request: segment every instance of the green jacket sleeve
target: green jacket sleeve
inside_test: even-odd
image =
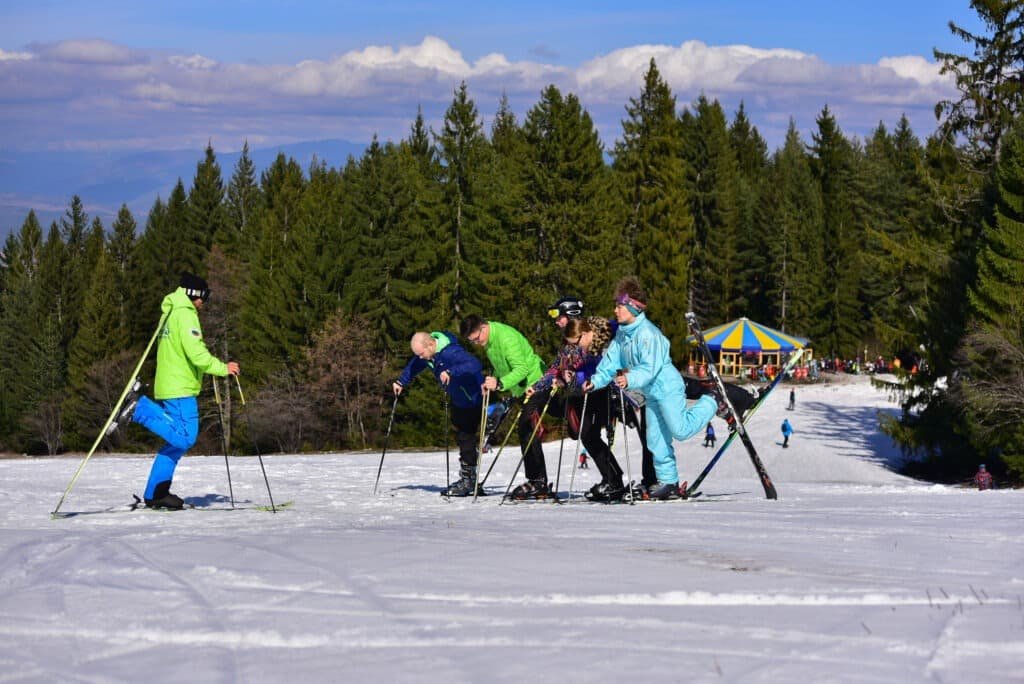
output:
[[[525,337],[515,329],[499,323],[491,323],[491,337],[489,341],[487,353],[494,366],[495,373],[502,386],[514,396],[519,396],[525,392],[526,388],[543,375],[543,362],[536,354]]]

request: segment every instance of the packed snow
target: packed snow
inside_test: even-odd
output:
[[[576,442],[565,441],[559,491],[576,493],[571,503],[500,504],[500,495],[447,501],[438,494],[445,479],[445,451],[386,453],[378,496],[371,494],[381,452],[265,456],[264,461],[274,502],[289,505],[274,513],[256,508],[271,503],[259,464],[253,456],[229,459],[236,507],[231,508],[224,456],[188,456],[179,466],[173,489],[197,508],[180,512],[128,511],[126,506],[145,484],[149,457],[94,456],[60,510],[70,517],[50,516],[82,458],[0,460],[0,682],[365,682],[673,681],[704,682],[1024,682],[1024,491],[981,491],[916,482],[893,473],[900,453],[877,428],[877,412],[899,409],[862,377],[843,381],[797,387],[796,410],[787,411],[788,387],[782,386],[750,422],[751,435],[779,491],[778,501],[767,501],[741,444],[735,442],[692,501],[614,505],[585,503],[579,496],[596,481],[597,469],[573,469]],[[675,446],[684,478],[692,480],[712,455],[701,435]],[[486,489],[503,492],[520,455],[517,448],[502,454]],[[616,436],[617,456],[628,446],[634,478],[640,467],[638,439],[633,431]],[[781,448],[780,422],[787,416],[796,430],[788,449]],[[555,479],[560,443],[546,444],[549,473]],[[728,432],[716,421],[720,441]]]

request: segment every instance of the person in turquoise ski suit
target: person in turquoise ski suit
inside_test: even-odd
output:
[[[126,406],[132,421],[141,425],[167,442],[157,453],[151,468],[144,495],[145,505],[156,508],[183,508],[183,499],[169,492],[178,461],[197,440],[199,426],[198,397],[204,373],[222,377],[241,372],[237,362],[225,363],[213,356],[205,345],[197,314],[211,294],[205,280],[188,273],[182,275],[179,287],[164,298],[161,305],[164,320],[159,336],[156,373],[153,391],[154,401],[143,395],[130,397]]]
[[[647,411],[647,445],[654,456],[654,467],[658,482],[650,491],[650,497],[663,499],[679,494],[679,478],[672,440],[684,441],[703,430],[718,411],[718,401],[712,395],[702,395],[691,407],[687,407],[684,381],[679,371],[671,364],[669,339],[646,317],[646,295],[635,276],[620,280],[615,293],[615,313],[620,325],[588,385],[584,387],[585,391],[601,389],[614,381],[617,387],[641,393],[645,399]]]

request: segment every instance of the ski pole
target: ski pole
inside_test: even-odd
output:
[[[234,375],[241,403],[244,408],[250,432],[264,479],[267,489],[271,505],[272,512],[276,514],[276,507],[274,503],[268,479],[254,430],[251,414],[247,406],[241,386],[239,376]]]
[[[481,414],[479,425],[479,441],[477,453],[477,462],[475,466],[475,472],[474,493],[473,502],[477,500],[481,485],[480,480],[480,465],[482,460],[486,437],[486,426],[490,394],[490,389],[484,388],[482,392]]]
[[[218,379],[213,376],[213,384],[215,399],[217,406],[220,427],[222,448],[223,449],[231,503],[231,507],[235,508],[235,503],[228,456],[228,448],[224,418],[218,384]]]
[[[631,474],[631,470],[628,445],[628,428],[626,422],[626,400],[625,390],[619,386],[621,415],[621,419],[623,430],[624,459],[626,463],[627,473],[627,478],[629,482],[629,495],[630,505],[635,505],[633,489],[633,480]],[[624,375],[623,371],[619,370],[617,375]]]
[[[520,406],[517,411],[502,442],[499,447],[483,479],[478,481],[478,491],[482,489],[493,469],[498,459],[502,453],[518,423],[519,419],[522,414],[522,407]]]
[[[554,490],[555,496],[553,500],[556,503],[561,503],[557,496],[559,485],[563,457],[565,437],[568,425],[568,418],[566,415],[563,419],[563,428],[559,448],[559,454],[556,473],[556,477]],[[566,411],[568,411],[568,406],[566,406]]]
[[[790,358],[786,365],[767,388],[762,391],[761,398],[745,413],[742,421],[745,426],[761,406],[776,386],[797,363],[803,352],[802,348],[798,349]],[[730,432],[725,441],[705,467],[700,474],[686,490],[686,496],[692,496],[727,450],[739,433],[737,429]]]
[[[553,386],[545,403],[542,411],[526,444],[522,449],[522,455],[510,480],[505,493],[499,505],[503,505],[508,496],[514,481],[525,460],[525,456],[532,444],[547,413],[551,401],[553,397],[557,392],[557,386]]]
[[[568,501],[571,501],[573,491],[575,471],[576,470],[575,463],[579,461],[580,455],[582,451],[582,434],[586,417],[586,412],[589,394],[585,392],[583,396],[583,403],[580,418],[580,426],[577,440],[575,458],[571,476],[568,497]]]
[[[134,369],[129,380],[104,425],[101,429],[90,449],[79,465],[50,517],[56,517],[60,509],[83,470],[85,466],[98,447],[103,438],[107,435],[107,431],[121,408],[131,388],[136,381],[143,365],[151,350],[170,312],[164,313],[143,354]]]
[[[450,503],[450,441],[448,432],[449,418],[449,399],[446,391],[444,397],[445,419],[442,428],[444,432],[445,452],[446,476],[445,482],[446,484],[445,497]]]
[[[377,472],[375,484],[373,490],[373,494],[377,493],[380,477],[385,456],[389,441],[398,399],[397,393],[394,398],[387,429],[383,448]]]

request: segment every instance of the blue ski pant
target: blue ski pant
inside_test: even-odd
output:
[[[662,483],[679,483],[679,477],[672,439],[683,441],[704,430],[717,411],[717,401],[708,395],[700,397],[691,407],[687,407],[685,398],[680,391],[679,397],[673,397],[667,402],[649,398],[646,405],[647,423],[647,445],[654,457],[654,468],[658,481]]]
[[[144,496],[145,499],[152,499],[157,484],[172,481],[177,462],[197,440],[199,425],[198,403],[195,397],[186,397],[154,401],[145,396],[141,396],[131,419],[165,440],[166,444],[158,451],[152,465]]]

